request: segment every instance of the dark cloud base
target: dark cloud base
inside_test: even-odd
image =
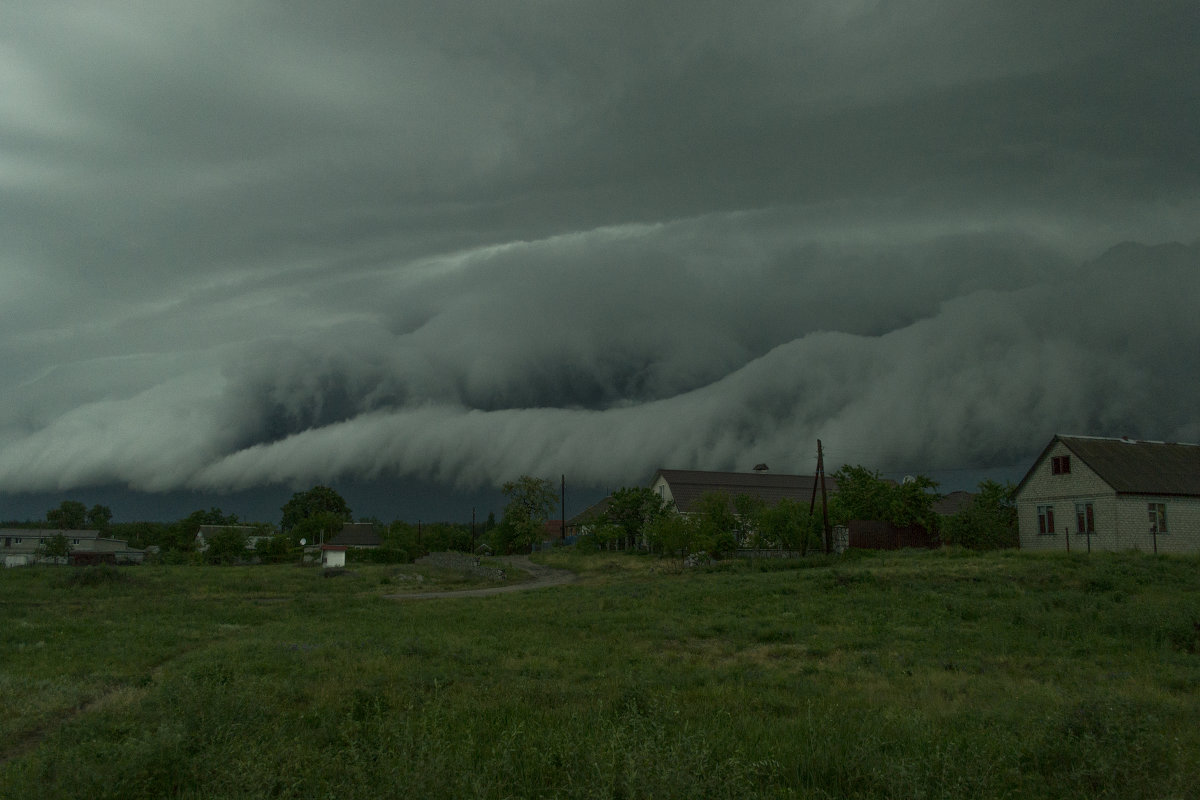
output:
[[[0,56],[0,491],[48,496],[101,486],[187,498],[337,482],[426,486],[431,497],[471,496],[522,473],[572,476],[582,486],[637,484],[659,466],[808,472],[818,436],[833,457],[889,472],[1011,470],[1057,432],[1200,440],[1195,398],[1200,211],[1198,6],[1193,2],[980,3],[655,5],[602,1],[553,9],[467,0],[446,8],[406,2],[356,4],[353,13],[312,4],[300,15],[268,2],[142,5],[32,4],[6,15]]]

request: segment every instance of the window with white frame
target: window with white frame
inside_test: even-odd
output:
[[[1038,533],[1047,535],[1055,533],[1054,510],[1052,505],[1037,506],[1038,524]]]
[[[1151,533],[1167,533],[1167,516],[1165,503],[1148,503],[1149,529]]]
[[[1075,504],[1077,527],[1077,533],[1093,534],[1095,530],[1093,505],[1090,501]]]

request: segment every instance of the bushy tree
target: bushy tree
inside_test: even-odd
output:
[[[109,507],[95,503],[86,513],[86,523],[89,528],[95,529],[101,532],[106,532],[109,528],[113,515],[112,511]]]
[[[287,560],[291,552],[292,543],[286,535],[278,534],[257,539],[253,549],[254,554],[264,562],[277,563]]]
[[[295,523],[286,534],[291,542],[298,543],[302,540],[309,544],[325,543],[339,534],[347,520],[345,516],[331,511],[317,511]]]
[[[43,539],[37,550],[37,556],[45,558],[68,558],[71,552],[71,546],[69,541],[65,535],[60,533]]]
[[[884,480],[879,473],[860,466],[845,465],[833,475],[839,489],[830,501],[831,519],[837,524],[844,524],[853,519],[885,521],[900,526],[919,524],[932,531],[936,526],[936,515],[932,508],[941,495],[936,494],[937,483],[922,475],[898,484]]]
[[[386,528],[381,537],[385,548],[401,550],[416,557],[432,552],[452,550],[466,552],[471,551],[472,543],[470,526],[465,524],[442,522],[420,525],[397,520]]]
[[[204,552],[204,561],[211,564],[226,564],[237,563],[245,560],[247,556],[247,538],[243,528],[230,526],[219,528],[206,539],[207,547]]]
[[[699,526],[699,550],[703,550],[714,556],[718,557],[732,553],[738,546],[739,523],[727,494],[720,492],[705,492],[696,502],[693,514]]]
[[[1018,546],[1018,529],[1015,496],[1016,487],[1011,483],[1002,484],[988,479],[978,484],[978,492],[966,508],[942,522],[941,536],[944,542],[974,549],[993,549]]]
[[[804,556],[814,536],[820,537],[820,517],[809,514],[809,508],[803,503],[784,497],[776,505],[759,507],[754,513],[754,539],[757,546],[761,547],[799,550]]]
[[[735,512],[734,523],[734,533],[738,546],[758,546],[761,541],[758,520],[760,513],[767,508],[765,501],[756,496],[747,494],[739,494],[733,498],[733,508]]]
[[[558,497],[550,480],[523,475],[515,481],[506,482],[502,487],[502,491],[509,499],[502,519],[495,532],[499,549],[505,552],[527,551],[540,534],[556,505]]]
[[[626,548],[634,548],[643,537],[648,524],[667,512],[667,504],[657,493],[647,487],[624,487],[612,493],[604,510],[596,521],[602,525],[613,525],[621,530]]]
[[[78,530],[84,528],[87,518],[87,508],[82,502],[66,500],[61,502],[58,508],[47,510],[46,519],[54,528],[65,530]]]
[[[351,510],[344,499],[334,489],[319,485],[307,491],[294,493],[291,499],[282,507],[281,529],[285,532],[290,532],[302,522],[321,514],[332,514],[342,522],[349,522],[353,519]]]
[[[665,557],[683,559],[690,554],[704,549],[702,543],[704,536],[702,519],[698,516],[682,514],[674,510],[651,521],[647,526],[646,533],[651,549]]]

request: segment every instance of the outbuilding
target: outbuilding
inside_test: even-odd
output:
[[[330,568],[340,568],[345,566],[347,545],[333,545],[327,544],[321,546],[321,563],[323,567]]]

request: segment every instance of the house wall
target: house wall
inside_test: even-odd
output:
[[[59,533],[58,531],[38,529],[5,529],[0,535],[0,551],[5,555],[5,566],[16,566],[32,564],[38,562],[37,551],[41,545]],[[118,563],[141,563],[145,553],[140,550],[129,548],[126,540],[113,539],[98,537],[94,531],[66,531],[65,534],[72,553],[113,553]]]
[[[1072,551],[1085,552],[1088,548],[1088,536],[1077,528],[1075,505],[1080,502],[1092,502],[1095,532],[1090,538],[1091,550],[1135,551],[1154,552],[1156,539],[1150,532],[1148,503],[1163,503],[1167,510],[1167,532],[1157,535],[1157,553],[1200,553],[1200,498],[1139,495],[1119,495],[1062,443],[1057,441],[1038,463],[1018,493],[1016,500],[1021,548],[1027,550],[1067,550],[1068,542]],[[1039,534],[1037,508],[1045,505],[1054,507],[1056,533]],[[1059,475],[1052,474],[1051,457],[1071,455],[1071,473]]]
[[[322,553],[322,562],[323,566],[332,568],[345,567],[346,552],[342,550],[324,550]]]
[[[1086,551],[1089,537],[1077,530],[1075,503],[1092,502],[1095,532],[1091,537],[1091,549],[1121,550],[1117,536],[1117,494],[1100,477],[1077,457],[1062,442],[1056,442],[1043,456],[1018,492],[1016,499],[1020,544],[1022,550],[1068,550]],[[1039,534],[1037,508],[1046,505],[1054,507],[1055,534]],[[1051,458],[1070,455],[1070,474],[1052,475]]]
[[[672,504],[674,500],[670,485],[664,477],[658,476],[655,481],[651,484],[651,490],[658,495],[665,501]]]
[[[1200,498],[1129,495],[1119,497],[1118,510],[1118,524],[1122,533],[1119,549],[1134,549],[1154,553],[1156,544],[1158,553],[1200,553]],[[1167,532],[1151,535],[1148,511],[1148,503],[1161,503],[1166,506]]]

